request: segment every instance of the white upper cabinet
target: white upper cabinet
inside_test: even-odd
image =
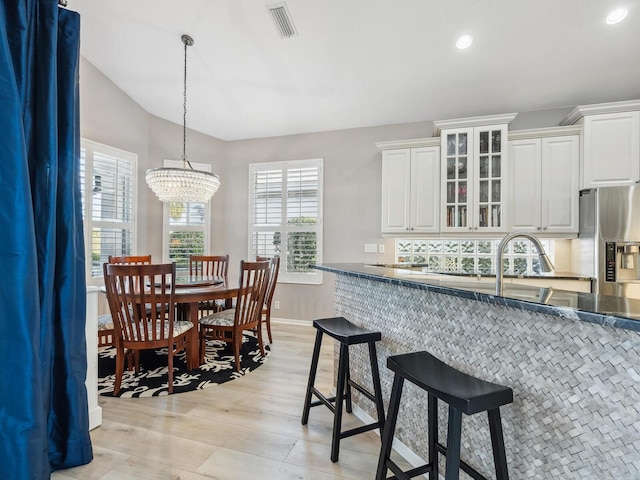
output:
[[[509,195],[510,215],[509,228],[513,231],[525,231],[550,234],[574,234],[578,232],[579,167],[579,154],[580,138],[578,134],[570,135],[549,136],[538,138],[532,136],[531,132],[512,132],[511,138],[521,138],[509,141]],[[544,134],[550,135],[570,131],[563,128],[532,132],[539,135]]]
[[[628,185],[640,181],[640,112],[624,112],[616,113],[586,116],[583,123],[584,133],[584,147],[582,188],[590,188],[599,186],[620,185]]]
[[[515,118],[515,113],[501,116],[481,117],[435,122],[436,130],[441,130],[441,173],[443,190],[441,196],[441,231],[453,233],[480,233],[503,232],[507,230],[506,221],[505,182],[507,170],[507,150],[508,122]]]
[[[584,189],[602,186],[631,185],[640,181],[640,101],[628,101],[576,107],[562,124],[582,123],[583,127],[582,146],[582,158],[580,188]]]
[[[577,135],[560,137],[543,138],[541,151],[542,159],[541,173],[542,185],[541,191],[542,209],[541,227],[544,233],[577,233],[579,229],[579,179],[580,137]]]
[[[439,229],[440,165],[440,149],[438,145],[429,145],[412,148],[387,149],[382,151],[382,233],[405,234],[438,233]],[[378,144],[379,148],[391,147],[392,143]],[[433,144],[433,141],[427,140],[421,143]]]
[[[406,148],[401,150],[390,150],[382,152],[382,233],[403,233],[409,229],[410,204],[411,164],[411,150]]]
[[[376,143],[382,154],[382,233],[390,235],[438,236],[443,238],[498,237],[506,232],[527,231],[549,237],[575,237],[579,228],[579,190],[603,186],[627,185],[640,183],[640,100],[577,106],[559,126],[508,132],[508,126],[517,114],[507,114],[434,121],[434,138]]]
[[[439,183],[440,173],[440,147],[423,147],[412,149],[411,154],[411,201],[410,230],[422,232],[439,232],[439,201],[440,187]]]
[[[510,227],[515,231],[526,231],[535,232],[541,230],[541,211],[542,207],[541,196],[542,177],[541,170],[541,139],[514,140],[509,142],[509,155],[511,163],[510,176],[510,200],[511,214]]]

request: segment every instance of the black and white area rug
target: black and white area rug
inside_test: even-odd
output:
[[[265,345],[265,357],[261,356],[257,339],[253,336],[244,334],[241,349],[241,372],[236,372],[232,346],[220,341],[207,341],[204,363],[196,370],[186,371],[184,351],[174,358],[174,379],[173,394],[208,388],[243,376],[256,369],[267,360],[269,353],[269,346]],[[140,351],[140,373],[126,370],[126,362],[121,386],[120,397],[146,397],[168,395],[168,378],[167,349]],[[116,351],[114,347],[107,347],[99,351],[98,372],[98,394],[112,397],[115,381],[115,359]]]

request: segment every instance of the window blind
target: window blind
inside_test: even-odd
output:
[[[109,255],[130,255],[134,252],[135,238],[135,220],[137,155],[111,147],[82,139],[80,165],[82,206],[85,229],[85,242],[87,254],[87,278],[102,278],[102,264],[108,260]]]
[[[250,217],[249,256],[273,256],[278,254],[281,258],[281,269],[279,280],[283,282],[321,284],[321,273],[310,266],[322,262],[322,190],[323,184],[322,159],[296,161],[256,164],[250,165]]]
[[[165,255],[168,262],[176,262],[177,269],[188,270],[189,266],[189,256],[194,255],[201,255],[208,254],[209,248],[210,215],[208,203],[195,203],[169,202],[164,205]],[[164,167],[183,168],[182,160],[178,161],[172,160],[165,160]],[[210,165],[191,162],[192,167],[197,170],[211,171]]]

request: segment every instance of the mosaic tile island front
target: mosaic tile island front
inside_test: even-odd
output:
[[[385,404],[390,396],[392,376],[386,365],[386,356],[425,349],[454,367],[483,379],[510,386],[514,391],[514,403],[501,408],[510,478],[561,479],[640,479],[640,320],[640,301],[557,290],[547,291],[541,288],[513,284],[505,285],[504,296],[495,296],[493,284],[467,283],[442,277],[411,277],[401,270],[360,264],[324,264],[315,268],[336,274],[335,291],[335,315],[346,317],[355,324],[383,332],[378,347],[378,358]],[[426,395],[411,384],[406,383],[395,437],[420,458],[427,458]],[[493,477],[493,462],[486,416],[481,414],[463,418],[462,458],[489,477]],[[354,345],[350,353],[352,376],[366,385],[371,377],[367,351]],[[439,404],[439,439],[446,441],[446,408]],[[373,408],[366,399],[355,395],[355,402],[367,415],[374,416]]]

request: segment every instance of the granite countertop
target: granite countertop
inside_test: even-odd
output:
[[[439,293],[463,297],[485,302],[565,317],[577,318],[583,321],[636,331],[640,331],[640,300],[636,299],[569,291],[557,289],[508,283],[503,284],[503,296],[496,296],[495,291],[495,283],[485,283],[470,281],[463,276],[418,272],[412,269],[386,267],[361,263],[318,264],[314,268],[333,273],[344,274]],[[531,278],[569,278],[565,277],[539,275]],[[580,276],[572,276],[574,280]],[[587,281],[589,277],[581,277]]]
[[[494,278],[497,276],[493,273],[469,272],[454,271],[456,272],[447,272],[430,270],[427,264],[386,264],[378,263],[376,264],[364,264],[367,266],[371,266],[405,270],[417,274],[426,274],[443,275],[467,277],[488,278]],[[554,272],[531,274],[526,273],[522,274],[504,274],[504,278],[529,278],[533,279],[550,278],[561,280],[579,280],[590,281],[594,278],[572,272],[564,272],[552,271]]]

